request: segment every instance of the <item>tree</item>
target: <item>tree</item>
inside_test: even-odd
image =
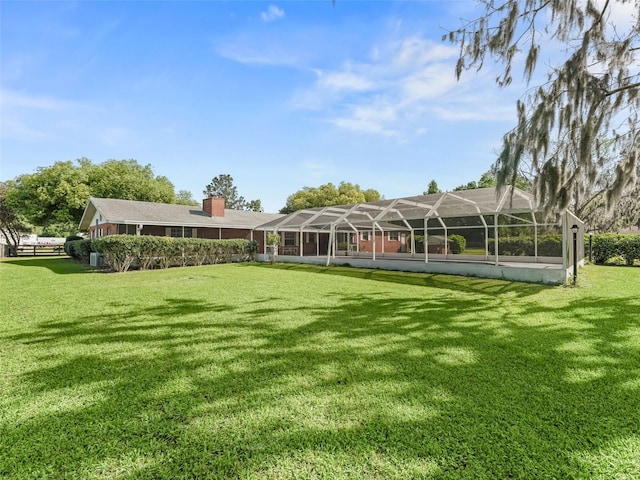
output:
[[[29,222],[49,232],[56,232],[67,235],[75,231],[90,197],[115,198],[144,201],[172,203],[175,201],[174,186],[166,177],[154,175],[151,165],[142,166],[136,160],[109,160],[97,166],[85,157],[74,161],[57,162],[51,166],[38,168],[35,173],[20,175],[15,180],[15,188],[11,192],[19,211]]]
[[[192,193],[187,190],[179,190],[175,195],[176,200],[175,202],[176,204],[197,206],[201,204],[193,199]]]
[[[156,176],[150,163],[143,166],[133,159],[123,160],[110,159],[100,164],[92,165],[90,161],[82,163],[80,168],[86,168],[88,172],[88,180],[91,196],[102,198],[112,198],[163,203],[172,203],[176,201],[173,185],[166,176]]]
[[[202,193],[208,197],[216,197],[225,199],[226,208],[237,210],[254,211],[258,212],[262,211],[261,201],[259,199],[248,201],[242,196],[238,195],[237,187],[233,185],[233,177],[228,174],[222,174],[214,178]]]
[[[11,195],[13,189],[15,189],[15,184],[12,182],[0,182],[0,232],[6,240],[9,247],[9,255],[15,255],[20,241],[21,234],[30,231],[30,227],[26,223],[24,219],[21,215]]]
[[[478,189],[483,188],[496,187],[498,183],[497,178],[499,173],[495,165],[488,171],[483,173],[478,181],[471,181],[466,184],[461,185],[455,188],[454,191]],[[516,177],[515,186],[520,189],[526,191],[531,191],[531,181],[525,176],[520,174]]]
[[[497,185],[515,184],[522,163],[529,162],[534,174],[533,192],[548,212],[568,206],[578,185],[585,182],[592,187],[595,181],[598,162],[599,138],[611,138],[613,149],[619,154],[604,198],[609,207],[633,181],[640,148],[640,135],[638,127],[638,109],[640,105],[640,0],[588,0],[582,1],[520,0],[482,0],[483,14],[444,36],[461,47],[456,69],[458,80],[464,69],[481,69],[488,58],[503,64],[504,69],[495,80],[502,88],[512,82],[512,67],[522,58],[518,53],[525,49],[523,68],[525,80],[530,84],[540,58],[550,58],[542,53],[543,48],[554,48],[557,54],[559,42],[566,57],[557,64],[549,66],[546,82],[517,103],[517,126],[505,135],[498,161]],[[613,12],[630,5],[635,6],[628,28],[613,24]],[[574,152],[578,161],[571,166],[571,156]]]
[[[427,191],[423,192],[423,195],[441,193],[441,191],[438,186],[436,181],[433,178],[429,183]]]
[[[297,210],[335,205],[351,204],[377,201],[381,199],[380,193],[374,189],[362,190],[358,184],[354,184],[347,182],[341,182],[337,188],[333,183],[328,183],[319,187],[305,187],[291,195],[287,199],[286,205],[280,210],[280,213],[291,213]]]
[[[76,166],[70,161],[56,163],[49,167],[39,167],[35,173],[18,176],[15,181],[16,188],[11,192],[20,208],[20,212],[34,225],[45,227],[58,223],[67,224],[73,223],[78,224],[90,195],[87,165],[83,164]]]
[[[584,182],[575,188],[571,206],[574,213],[583,220],[588,231],[599,232],[607,232],[616,231],[622,227],[638,225],[640,221],[640,162],[636,168],[636,181],[625,188],[616,203],[615,209],[608,209],[606,202],[606,193],[613,176],[613,170],[615,166],[615,158],[611,158],[608,149],[608,142],[602,140],[601,144],[602,150],[599,157],[610,159],[599,167],[594,185],[590,185]]]

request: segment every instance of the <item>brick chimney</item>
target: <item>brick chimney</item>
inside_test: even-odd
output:
[[[203,200],[202,205],[202,209],[212,217],[224,217],[225,203],[225,198],[210,197]]]

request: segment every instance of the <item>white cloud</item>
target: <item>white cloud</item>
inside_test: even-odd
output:
[[[424,134],[432,123],[439,121],[455,122],[470,121],[504,121],[513,119],[513,102],[499,96],[489,69],[481,74],[463,76],[460,82],[455,79],[454,70],[458,52],[455,48],[430,41],[420,37],[413,36],[377,45],[371,49],[371,55],[363,60],[346,62],[336,69],[314,69],[316,80],[313,85],[295,92],[292,101],[293,108],[318,111],[330,123],[344,130],[402,140],[410,137]]]
[[[35,109],[42,110],[60,110],[75,107],[80,107],[81,105],[75,102],[48,96],[29,94],[14,90],[2,89],[0,97],[0,104],[3,108],[7,107]]]
[[[271,22],[283,18],[285,14],[284,10],[274,5],[269,5],[267,11],[261,13],[261,19],[265,22]]]

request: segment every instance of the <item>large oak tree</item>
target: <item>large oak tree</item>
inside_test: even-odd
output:
[[[480,69],[490,59],[504,66],[496,81],[501,87],[511,84],[514,67],[521,63],[525,80],[530,83],[542,63],[546,69],[546,81],[533,89],[517,103],[517,125],[505,135],[498,162],[498,182],[500,186],[515,182],[523,163],[528,162],[535,176],[534,191],[539,201],[548,211],[566,208],[573,200],[577,188],[590,189],[599,179],[599,166],[613,157],[615,164],[607,184],[605,201],[610,207],[635,181],[640,145],[638,114],[640,103],[640,0],[482,0],[482,14],[445,36],[461,47],[455,75],[459,78],[465,69]],[[602,137],[610,140],[609,159],[600,158]],[[623,26],[619,20],[621,10],[629,11]],[[549,64],[547,59],[563,55],[560,61]]]

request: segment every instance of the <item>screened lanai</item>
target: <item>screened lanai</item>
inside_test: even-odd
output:
[[[510,186],[501,191],[493,188],[448,192],[347,205],[303,209],[258,227],[265,237],[269,231],[281,236],[278,260],[292,262],[338,264],[388,269],[447,273],[520,279],[550,283],[564,283],[573,264],[573,234],[571,227],[576,225],[578,262],[583,262],[583,223],[568,211],[548,219],[538,210],[533,195]],[[263,253],[265,260],[270,253],[266,249]]]

